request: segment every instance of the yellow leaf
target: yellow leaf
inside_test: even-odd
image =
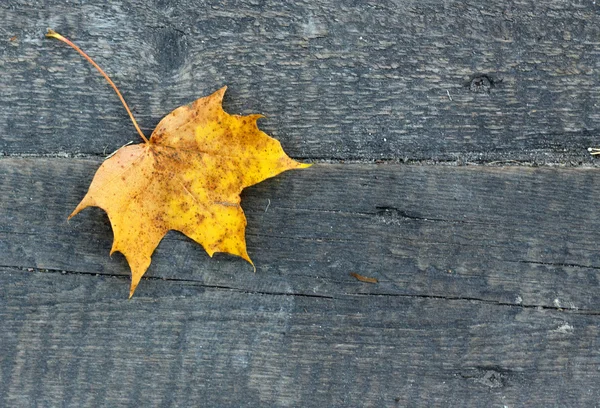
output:
[[[151,255],[168,230],[177,230],[202,245],[211,257],[216,251],[237,255],[252,263],[247,253],[245,239],[246,219],[240,205],[240,194],[242,189],[290,169],[310,167],[290,159],[283,150],[279,142],[258,129],[256,122],[262,115],[237,116],[226,113],[222,108],[222,100],[226,87],[211,95],[197,100],[189,105],[178,108],[161,120],[147,143],[123,147],[113,156],[105,161],[98,170],[86,195],[69,218],[89,206],[101,207],[108,215],[115,235],[111,253],[118,251],[124,254],[131,268],[132,276],[130,297],[151,262]]]
[[[177,230],[202,245],[211,257],[216,251],[238,255],[252,264],[246,249],[245,234],[246,220],[240,204],[240,193],[245,188],[290,169],[305,168],[311,166],[293,160],[286,155],[279,142],[258,129],[256,121],[263,116],[257,114],[245,116],[231,115],[222,110],[222,101],[226,87],[189,105],[177,108],[161,120],[149,139],[144,136],[120,92],[105,72],[75,44],[53,30],[49,30],[46,37],[55,38],[71,46],[96,67],[113,88],[125,107],[138,133],[145,143],[123,147],[105,161],[97,171],[86,195],[68,218],[72,217],[88,206],[100,206],[108,215],[115,235],[111,253],[118,251],[124,254],[130,266],[132,274],[130,298],[151,262],[151,256],[161,240],[169,230]]]

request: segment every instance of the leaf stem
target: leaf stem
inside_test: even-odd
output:
[[[47,32],[46,37],[50,38],[54,38],[59,40],[65,43],[74,49],[96,68],[108,82],[114,90],[125,108],[134,126],[138,133],[145,143],[149,142],[141,130],[139,126],[127,104],[122,95],[114,83],[104,71],[95,63],[91,57],[90,57],[76,45],[68,39],[51,29],[48,29],[48,34]]]

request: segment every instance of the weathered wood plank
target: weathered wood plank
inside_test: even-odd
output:
[[[347,406],[383,407],[416,406],[448,407],[517,406],[537,407],[592,406],[599,400],[600,361],[597,316],[555,310],[493,305],[481,302],[397,296],[341,295],[333,299],[240,292],[177,282],[162,282],[148,285],[129,302],[120,294],[121,279],[70,274],[30,272],[1,268],[0,317],[3,329],[0,339],[0,404],[4,406],[111,406],[299,406],[306,407]]]
[[[222,254],[211,260],[201,247],[177,233],[169,233],[157,249],[147,276],[250,291],[331,296],[349,293],[393,294],[482,300],[486,302],[600,311],[598,280],[600,273],[600,224],[595,210],[600,199],[600,180],[595,169],[466,166],[346,165],[321,164],[300,172],[289,172],[245,191],[242,203],[248,218],[247,237],[249,252],[258,268],[256,275],[245,261]],[[113,237],[106,217],[100,209],[87,210],[67,223],[66,218],[84,194],[98,164],[98,160],[5,158],[0,161],[0,209],[0,266],[128,276],[130,272],[122,256],[107,257]],[[378,285],[363,284],[349,275],[350,271],[377,278]],[[148,283],[143,281],[138,289],[143,294]],[[122,284],[121,295],[126,296],[128,285]]]
[[[161,117],[178,106],[205,95],[226,84],[231,87],[224,105],[232,113],[263,112],[268,118],[260,126],[281,140],[292,156],[315,159],[354,159],[570,162],[591,161],[584,148],[598,143],[600,84],[599,67],[600,15],[594,2],[535,1],[495,2],[370,0],[359,2],[336,0],[282,2],[273,0],[205,1],[154,1],[131,0],[125,3],[47,1],[43,3],[14,0],[0,5],[0,39],[5,43],[0,52],[0,153],[13,155],[32,154],[103,155],[137,137],[122,107],[102,78],[73,51],[62,44],[42,38],[48,26],[61,31],[82,45],[117,81],[148,133]]]
[[[591,161],[584,149],[598,141],[600,15],[594,3],[525,0],[507,3],[397,0],[277,2],[271,0],[80,2],[1,2],[0,43],[0,155],[19,156],[0,160],[0,406],[203,406],[593,406],[599,399],[598,294],[600,226],[596,214],[600,188],[595,169],[371,165],[364,161],[517,161],[577,164]],[[129,270],[122,256],[107,257],[113,235],[101,210],[87,210],[67,224],[66,217],[84,193],[101,158],[136,136],[117,100],[102,79],[69,48],[42,38],[48,26],[65,33],[89,51],[119,84],[147,133],[169,110],[228,84],[225,108],[232,113],[265,112],[261,127],[282,141],[291,156],[320,161],[354,159],[364,164],[344,165],[320,164],[304,172],[288,173],[245,191],[243,205],[248,217],[248,248],[259,270],[255,275],[244,261],[224,255],[209,259],[201,248],[178,233],[170,233],[159,246],[150,269],[132,301],[126,301]],[[379,284],[359,283],[349,272],[378,278]],[[25,159],[23,155],[72,157]]]

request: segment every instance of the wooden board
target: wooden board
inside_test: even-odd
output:
[[[114,93],[95,70],[64,44],[42,37],[49,26],[75,40],[114,77],[147,133],[171,110],[228,84],[225,108],[232,113],[260,112],[267,116],[261,126],[282,141],[293,157],[334,160],[451,161],[470,162],[511,161],[544,163],[592,161],[585,149],[600,143],[599,84],[600,13],[593,2],[536,1],[496,2],[370,0],[357,2],[334,0],[282,2],[274,0],[206,1],[177,0],[152,2],[133,0],[122,3],[48,1],[42,6],[22,0],[12,0],[0,6],[0,39],[4,44],[0,60],[2,97],[0,101],[0,152],[7,154],[104,155],[137,137]]]
[[[3,323],[0,398],[4,406],[258,406],[356,406],[379,407],[425,406],[541,406],[592,406],[600,397],[597,384],[600,379],[597,316],[554,310],[495,305],[474,301],[374,295],[341,295],[333,299],[218,289],[196,284],[166,281],[154,285],[144,282],[146,287],[129,302],[122,294],[123,280],[105,276],[33,272],[1,268],[2,287],[0,317]]]
[[[599,83],[600,14],[594,2],[533,1],[505,2],[330,0],[283,2],[268,0],[76,2],[11,0],[0,4],[0,242],[0,407],[70,406],[395,407],[412,406],[523,407],[595,406],[600,399],[598,335],[600,257],[599,174],[587,147],[600,144]],[[179,233],[169,232],[156,251],[150,268],[132,300],[127,300],[130,272],[122,255],[108,256],[113,234],[103,211],[89,208],[67,223],[66,218],[84,194],[103,157],[137,137],[114,93],[91,67],[64,44],[43,38],[48,26],[73,39],[98,61],[119,85],[147,134],[171,110],[228,84],[224,105],[229,113],[264,113],[260,127],[277,138],[292,157],[315,163],[309,170],[289,172],[244,191],[242,204],[248,219],[247,242],[257,273],[242,259],[220,254],[210,259],[202,248]],[[352,273],[376,279],[377,283],[360,282]]]
[[[597,294],[599,225],[592,212],[599,196],[594,169],[579,169],[319,164],[306,171],[291,172],[245,191],[243,204],[248,217],[248,247],[259,271],[255,274],[244,261],[223,255],[211,260],[200,247],[173,232],[160,244],[150,269],[131,302],[127,302],[128,268],[121,256],[107,257],[112,237],[105,215],[99,210],[87,210],[66,224],[65,218],[82,195],[99,161],[78,159],[11,158],[0,160],[3,196],[0,200],[5,216],[0,229],[3,299],[2,321],[9,329],[2,341],[7,352],[2,370],[5,404],[28,404],[39,398],[95,406],[97,402],[152,405],[235,405],[238,400],[250,406],[356,406],[457,405],[478,406],[489,401],[510,406],[549,406],[574,403],[584,406],[600,397],[594,383],[598,380],[597,321],[600,300]],[[349,275],[352,270],[379,280],[377,284],[362,283]],[[111,380],[92,386],[107,371]]]
[[[202,248],[179,233],[170,232],[157,249],[147,277],[203,282],[211,285],[250,290],[330,296],[346,293],[360,292],[474,299],[489,302],[600,311],[600,294],[597,289],[600,265],[600,221],[594,216],[600,197],[600,180],[593,169],[508,168],[386,165],[344,165],[318,164],[307,170],[289,172],[244,191],[243,204],[248,220],[247,237],[249,252],[259,271],[253,275],[251,266],[241,259],[222,254],[211,260]],[[66,218],[83,196],[99,162],[95,160],[69,159],[9,159],[0,160],[2,195],[0,199],[5,216],[1,224],[3,266],[128,276],[130,272],[122,256],[107,257],[113,238],[106,215],[99,209],[86,210],[67,223]],[[364,285],[349,275],[353,272],[379,279],[379,285]],[[128,285],[122,285],[122,295],[127,294]],[[138,290],[144,292],[145,281]]]

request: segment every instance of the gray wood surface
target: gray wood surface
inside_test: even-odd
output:
[[[2,268],[0,274],[3,284],[1,317],[3,322],[2,399],[5,406],[365,406],[472,406],[594,406],[598,399],[598,316],[543,309],[494,305],[476,301],[397,296],[341,295],[334,299],[222,289],[168,281],[141,286],[144,292],[127,301],[123,290],[124,280],[103,276],[92,279],[87,275],[33,272]]]
[[[223,254],[210,259],[202,248],[181,234],[171,231],[159,246],[146,276],[249,290],[331,297],[347,293],[391,294],[474,299],[486,302],[561,308],[600,311],[600,293],[597,289],[600,264],[600,221],[595,215],[595,203],[600,202],[600,180],[595,169],[564,169],[512,167],[472,167],[341,164],[317,164],[303,171],[290,171],[246,190],[241,201],[248,220],[247,235],[248,252],[258,268],[256,274],[243,259]],[[48,158],[6,158],[0,161],[3,217],[0,228],[4,266],[115,275],[127,280],[130,272],[122,255],[108,256],[113,237],[108,220],[102,209],[88,209],[67,222],[66,218],[85,193],[100,160]],[[349,275],[350,271],[379,279],[379,285],[365,285]],[[147,282],[142,281],[136,295],[143,295]],[[129,288],[124,282],[120,294],[127,296]]]
[[[44,399],[69,405],[128,404],[192,406],[207,402],[211,405],[354,406],[458,405],[463,406],[539,406],[590,405],[600,397],[597,317],[600,312],[598,285],[600,223],[594,215],[594,203],[600,200],[596,169],[320,164],[304,171],[290,172],[246,190],[242,202],[248,218],[248,248],[258,268],[256,275],[243,260],[223,255],[211,260],[200,247],[177,233],[170,233],[156,250],[150,270],[131,301],[127,301],[129,270],[122,256],[107,257],[112,238],[107,218],[100,210],[86,210],[68,223],[65,219],[85,191],[99,160],[52,158],[6,158],[0,161],[3,219],[0,226],[3,273],[2,320],[9,329],[2,339],[6,355],[2,369],[5,404],[28,404]],[[354,271],[380,280],[378,284],[360,283],[348,273]],[[91,395],[84,395],[88,382],[99,382]]]
[[[0,246],[0,406],[21,407],[175,406],[390,407],[418,406],[517,407],[592,407],[600,401],[599,286],[600,174],[586,147],[600,144],[599,85],[600,6],[591,1],[354,1],[332,0],[281,2],[267,0],[72,2],[11,0],[0,5]],[[113,91],[91,67],[63,43],[42,38],[48,26],[73,39],[102,65],[119,85],[146,133],[169,111],[228,84],[224,105],[229,113],[264,113],[260,127],[280,140],[291,157],[316,163],[307,170],[288,172],[244,191],[241,202],[248,218],[247,241],[257,272],[241,259],[219,253],[210,259],[202,248],[179,233],[170,232],[161,243],[133,299],[128,300],[129,269],[122,255],[108,256],[113,236],[105,213],[89,208],[67,223],[66,218],[84,194],[103,157],[137,137]],[[378,279],[376,284],[359,282],[350,272]]]
[[[225,108],[234,113],[263,112],[267,117],[262,126],[281,141],[293,157],[313,159],[357,159],[463,161],[589,162],[585,148],[600,143],[599,84],[600,6],[590,1],[399,1],[353,1],[331,0],[282,2],[277,0],[199,1],[192,0],[101,2],[32,2],[13,0],[0,4],[1,71],[0,132],[5,135],[0,142],[0,151],[9,154],[72,154],[102,155],[137,137],[112,90],[87,62],[62,43],[42,38],[49,26],[76,41],[112,75],[133,107],[147,134],[169,111],[228,84]]]

